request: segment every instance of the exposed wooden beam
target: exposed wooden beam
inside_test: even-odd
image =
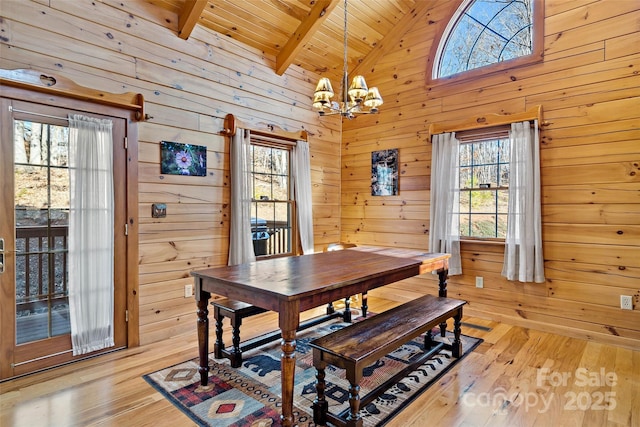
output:
[[[189,37],[207,4],[208,0],[190,0],[184,2],[184,8],[180,14],[178,22],[178,36],[185,40]]]
[[[415,7],[401,18],[398,22],[376,46],[366,56],[349,74],[353,76],[371,71],[380,58],[390,51],[394,49],[400,41],[416,22],[420,21],[434,5],[437,2],[433,0],[423,0],[415,2]]]
[[[281,76],[294,60],[297,54],[304,46],[309,39],[313,36],[315,32],[337,5],[340,0],[317,0],[307,16],[300,24],[292,36],[283,48],[278,54],[276,58],[276,73]]]

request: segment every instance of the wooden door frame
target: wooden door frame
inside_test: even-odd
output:
[[[140,344],[139,325],[139,277],[138,260],[139,256],[138,197],[138,131],[137,124],[140,117],[139,112],[117,106],[105,105],[100,103],[82,100],[68,96],[62,96],[20,87],[3,86],[0,89],[0,97],[87,112],[91,114],[100,114],[125,119],[125,135],[127,139],[126,216],[127,221],[126,258],[127,269],[126,278],[127,341],[127,347],[136,347]],[[126,224],[122,224],[123,229]]]

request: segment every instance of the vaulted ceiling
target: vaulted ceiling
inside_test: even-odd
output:
[[[282,75],[290,65],[294,64],[313,72],[329,75],[341,76],[344,65],[344,0],[148,0],[149,2],[175,13],[178,17],[178,36],[187,39],[197,24],[237,40],[276,58],[275,72]],[[415,22],[424,16],[436,0],[348,0],[348,66],[350,74],[366,73],[373,68],[376,62],[390,47],[394,47]]]

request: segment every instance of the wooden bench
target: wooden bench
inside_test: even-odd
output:
[[[439,343],[436,347],[430,331],[450,318],[454,317],[454,340],[451,346],[452,356],[458,358],[462,355],[462,345],[460,340],[462,312],[465,301],[427,295],[314,340],[309,343],[313,350],[313,363],[317,370],[316,397],[313,406],[314,422],[319,425],[326,425],[327,421],[339,426],[354,427],[362,427],[362,420],[359,415],[360,406],[364,406],[390,386],[421,364],[445,344]],[[363,369],[407,342],[426,332],[424,341],[425,353],[417,362],[391,378],[378,388],[361,400],[359,394],[359,384],[363,374]],[[349,408],[345,413],[336,415],[328,412],[328,403],[325,397],[325,369],[328,364],[346,370],[346,377],[350,384],[349,395]]]
[[[214,356],[218,359],[225,357],[229,359],[232,367],[237,368],[241,366],[242,362],[242,350],[240,344],[240,327],[242,323],[242,319],[251,316],[266,312],[268,310],[239,301],[224,298],[210,302],[214,309],[214,317],[216,324],[216,340],[214,346]],[[223,340],[223,321],[224,317],[229,317],[232,329],[232,349],[226,350]]]

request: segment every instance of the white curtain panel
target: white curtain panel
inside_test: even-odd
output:
[[[502,275],[509,280],[517,280],[521,282],[544,282],[544,261],[542,248],[541,225],[541,205],[539,139],[538,123],[536,119],[533,129],[528,121],[512,124],[510,138],[510,172],[507,234],[505,244],[505,251]]]
[[[457,275],[462,274],[460,251],[459,198],[459,142],[455,137],[455,133],[445,133],[432,136],[432,152],[430,214],[429,247],[430,252],[450,253],[451,257],[449,261],[449,275]]]
[[[305,141],[298,141],[293,151],[293,162],[294,186],[295,198],[297,206],[298,226],[303,254],[309,254],[314,252],[313,220],[311,186],[310,161],[309,144]]]
[[[231,203],[230,236],[228,265],[233,265],[255,261],[255,257],[251,229],[251,205],[252,197],[251,174],[251,159],[250,130],[237,128],[235,135],[231,139],[230,159],[231,187]]]
[[[108,120],[101,120],[80,115],[69,115],[69,124],[70,207],[68,253],[69,271],[69,297],[71,332],[73,355],[81,355],[114,346],[113,313],[114,307],[114,211],[112,122]]]

